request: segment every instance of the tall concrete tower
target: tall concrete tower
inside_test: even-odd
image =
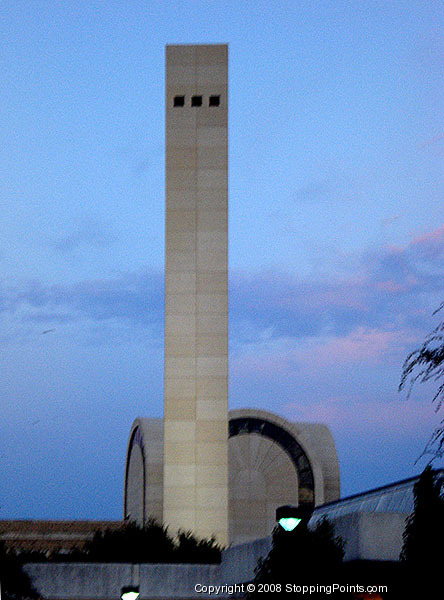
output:
[[[163,486],[163,521],[174,531],[178,529],[191,530],[199,536],[216,535],[219,542],[226,544],[228,540],[228,332],[227,249],[228,176],[227,165],[228,67],[228,45],[181,45],[166,47],[166,255],[165,278],[164,469]]]

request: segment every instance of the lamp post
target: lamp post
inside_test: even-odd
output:
[[[121,600],[138,600],[140,593],[139,589],[140,577],[140,565],[132,563],[131,566],[131,578],[129,579],[130,585],[123,586],[121,589]]]

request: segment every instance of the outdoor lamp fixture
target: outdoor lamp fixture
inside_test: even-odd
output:
[[[276,520],[282,529],[288,532],[293,531],[304,519],[307,523],[313,511],[304,507],[299,507],[288,505],[277,507],[276,514]]]
[[[136,600],[139,596],[139,586],[124,586],[121,590],[121,600]]]

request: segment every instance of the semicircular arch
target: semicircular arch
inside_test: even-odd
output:
[[[256,434],[270,439],[278,445],[290,458],[294,466],[298,480],[298,504],[313,508],[314,505],[314,478],[312,466],[306,452],[292,434],[283,427],[272,421],[264,418],[252,416],[240,416],[229,419],[229,438],[239,435],[246,434]]]

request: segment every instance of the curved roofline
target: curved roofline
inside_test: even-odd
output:
[[[419,479],[421,474],[415,476],[401,480],[362,492],[350,495],[340,499],[319,505],[315,508],[314,512],[323,508],[336,505],[346,501],[354,499],[365,496],[365,495],[380,492],[392,488],[396,486],[405,485],[413,482]],[[444,467],[439,469],[434,469],[435,473],[444,479]]]

